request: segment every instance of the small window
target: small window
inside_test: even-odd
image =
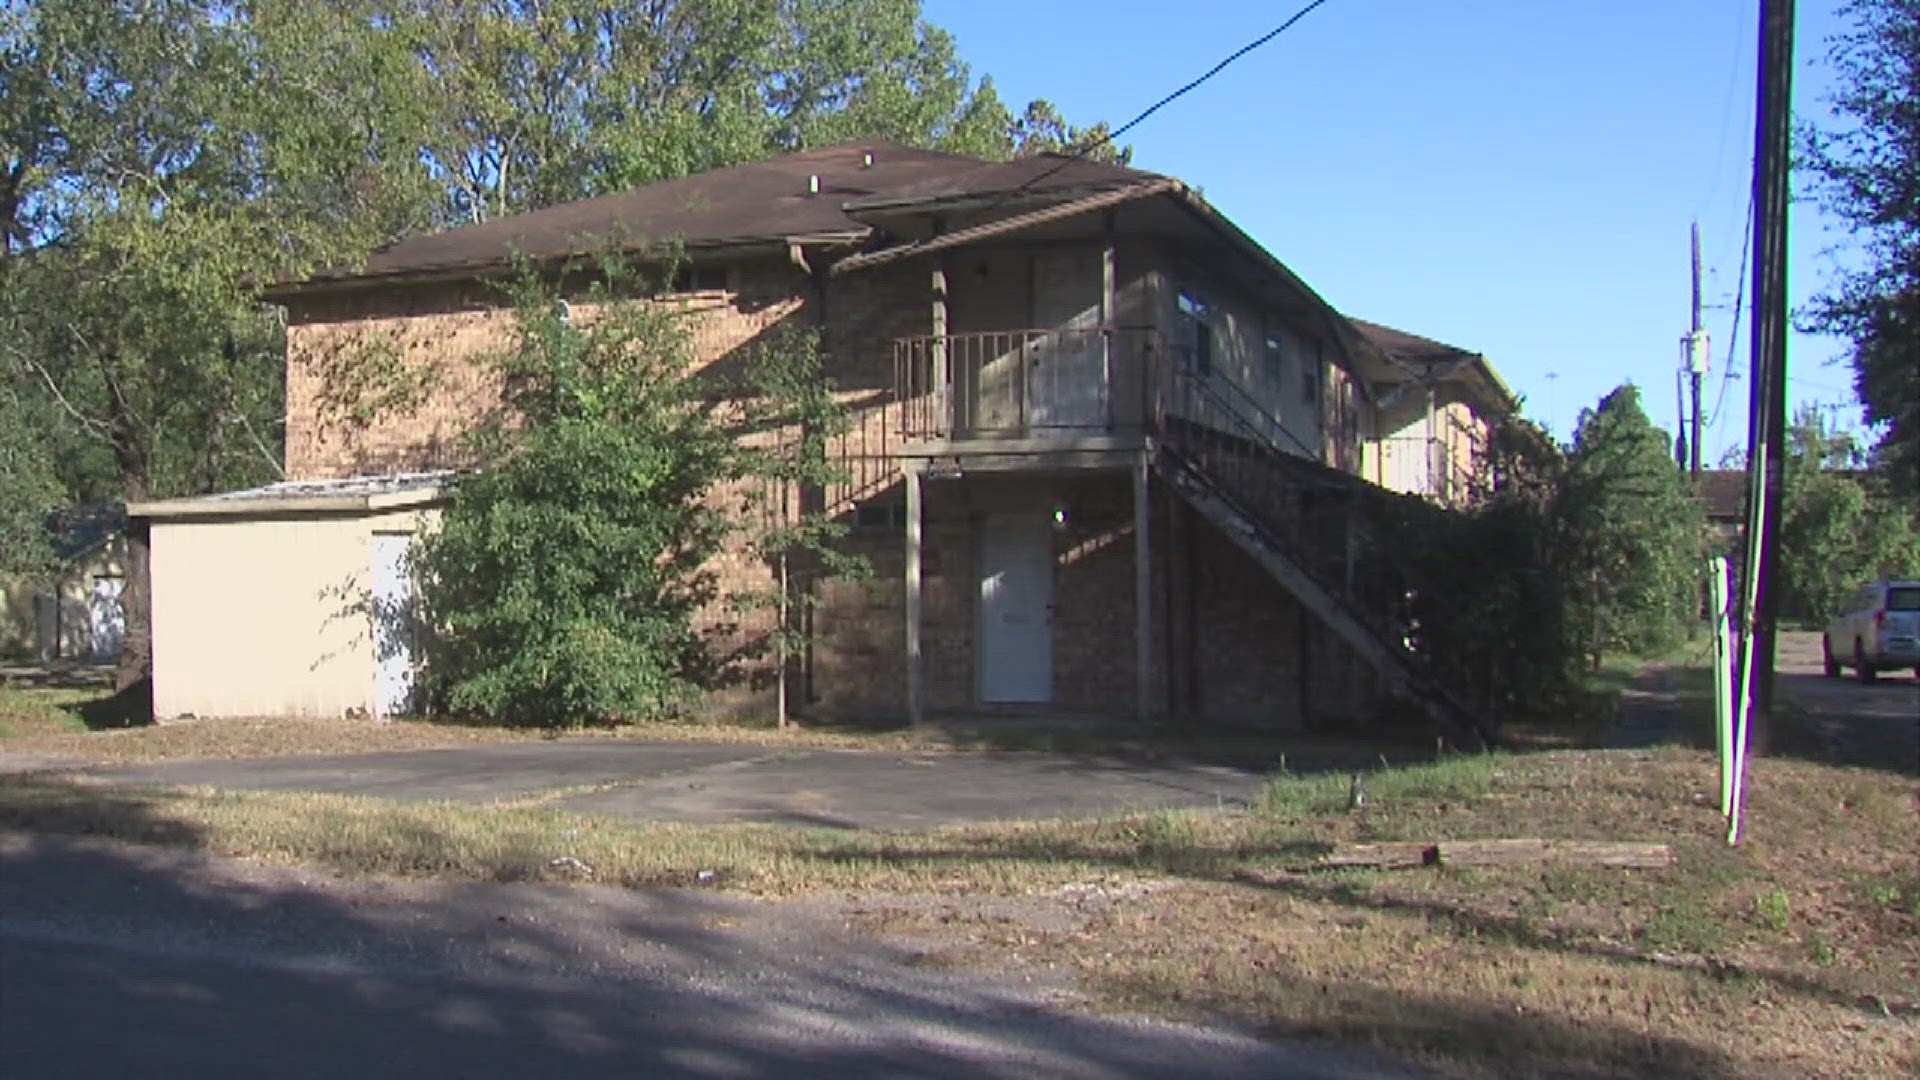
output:
[[[1277,382],[1284,379],[1289,363],[1289,353],[1288,344],[1284,338],[1277,334],[1268,334],[1265,339],[1265,354],[1270,376]]]
[[[1890,611],[1920,611],[1920,587],[1897,586],[1887,589],[1886,609]]]
[[[1183,289],[1178,293],[1177,304],[1183,322],[1187,325],[1191,344],[1189,362],[1194,373],[1201,375],[1208,375],[1212,370],[1213,332],[1210,324],[1211,310],[1207,303],[1188,290]]]
[[[673,293],[724,291],[728,286],[727,268],[721,266],[682,264],[675,271],[670,288]]]
[[[904,533],[906,526],[906,508],[903,501],[882,501],[857,504],[853,511],[852,530],[857,533]]]

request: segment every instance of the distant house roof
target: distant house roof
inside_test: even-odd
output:
[[[1023,197],[1073,198],[1163,178],[1140,170],[1050,154],[997,163],[877,140],[810,149],[769,159],[676,178],[609,195],[552,206],[436,233],[409,237],[374,253],[358,270],[320,275],[305,283],[278,285],[270,294],[286,295],[329,283],[497,268],[519,258],[541,260],[606,249],[633,249],[668,240],[693,248],[800,239],[858,241],[873,233],[872,219],[890,210],[1020,192]]]
[[[1717,521],[1740,521],[1745,514],[1748,476],[1744,470],[1702,470],[1697,481],[1697,490],[1704,505],[1707,519]]]
[[[1518,402],[1510,388],[1482,355],[1428,338],[1349,316],[1348,320],[1360,331],[1361,335],[1394,362],[1413,371],[1416,380],[1424,382],[1441,380],[1464,371],[1481,384],[1481,390],[1490,403],[1506,411],[1517,410]]]
[[[129,504],[127,515],[142,518],[229,516],[270,513],[399,509],[434,502],[456,475],[452,470],[431,471],[354,477],[331,480],[286,481],[257,487],[200,496]]]
[[[1365,335],[1389,355],[1404,362],[1426,364],[1473,359],[1477,354],[1464,349],[1382,325],[1349,316],[1349,320]]]

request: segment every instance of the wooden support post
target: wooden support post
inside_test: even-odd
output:
[[[1115,374],[1114,349],[1115,336],[1113,332],[1116,306],[1115,247],[1114,239],[1115,223],[1113,211],[1109,210],[1103,213],[1103,235],[1101,255],[1101,297],[1100,324],[1102,332],[1102,351],[1103,373],[1101,388],[1103,410],[1109,429],[1116,425],[1113,390]]]
[[[1188,564],[1187,537],[1178,522],[1178,499],[1162,499],[1163,553],[1162,559],[1166,588],[1163,596],[1165,603],[1160,618],[1163,654],[1166,662],[1164,689],[1164,705],[1169,720],[1183,719],[1186,711],[1185,670],[1180,658],[1186,654],[1189,630],[1178,625],[1179,615],[1187,609],[1184,598],[1188,585],[1185,570]]]
[[[932,354],[929,377],[932,383],[929,389],[937,411],[935,420],[942,433],[952,436],[957,430],[957,418],[954,413],[954,391],[949,343],[949,313],[947,265],[946,255],[935,256],[931,273],[931,302],[930,321]]]
[[[1152,632],[1150,518],[1149,493],[1149,458],[1143,453],[1133,469],[1136,626],[1136,718],[1144,723],[1151,715]]]
[[[906,674],[909,720],[917,728],[925,722],[924,668],[922,650],[922,551],[923,507],[922,476],[917,466],[907,465],[904,476],[906,499],[906,548],[905,555],[906,597]]]

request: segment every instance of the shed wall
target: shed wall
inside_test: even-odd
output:
[[[154,521],[150,533],[153,572],[154,714],[160,721],[189,717],[290,716],[332,717],[368,710],[372,691],[373,654],[365,591],[369,586],[371,538],[376,532],[415,532],[431,510],[380,513]]]

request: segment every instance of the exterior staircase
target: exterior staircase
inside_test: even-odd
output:
[[[1363,481],[1319,464],[1317,449],[1300,442],[1282,424],[1234,386],[1192,374],[1190,367],[1165,356],[1159,368],[1150,423],[1155,471],[1195,509],[1255,561],[1384,679],[1390,692],[1420,708],[1444,729],[1471,744],[1492,745],[1493,733],[1480,716],[1460,702],[1422,656],[1408,646],[1407,627],[1395,624],[1394,613],[1406,591],[1389,557],[1370,536],[1363,515],[1367,502],[1394,498]]]

